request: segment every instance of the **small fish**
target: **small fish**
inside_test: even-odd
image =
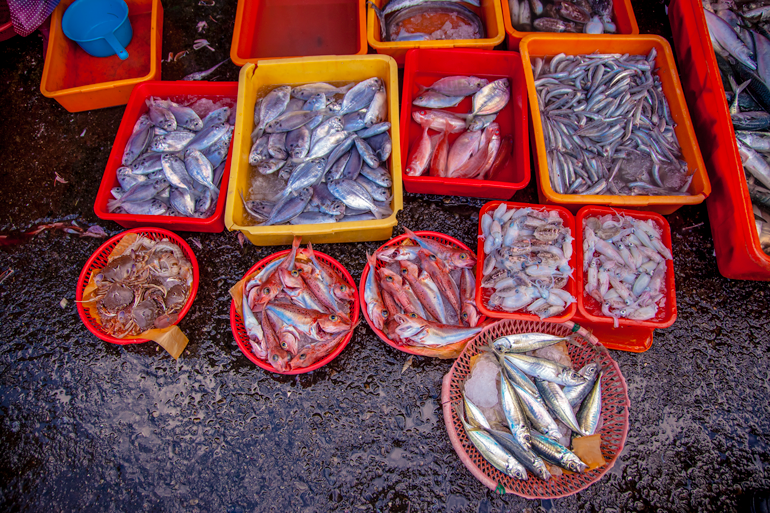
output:
[[[419,107],[436,109],[434,108],[448,108],[457,106],[464,98],[464,96],[449,96],[433,91],[427,91],[414,98],[412,104]]]
[[[347,84],[346,86],[337,87],[327,83],[313,83],[295,87],[291,91],[291,96],[306,101],[310,99],[314,94],[322,93],[328,97],[338,94],[346,94],[356,83]]]
[[[531,435],[531,441],[532,447],[537,454],[550,463],[566,469],[572,472],[580,473],[584,472],[589,467],[572,452],[554,439],[543,435],[534,431]]]
[[[476,93],[490,82],[486,79],[471,76],[450,76],[439,79],[428,87],[417,85],[421,90],[428,90],[450,97],[465,97]]]
[[[508,476],[523,480],[527,480],[527,474],[526,470],[518,460],[501,446],[495,440],[491,435],[482,429],[470,426],[465,420],[463,414],[457,413],[463,425],[468,438],[481,455],[486,460],[493,466]]]
[[[587,435],[591,435],[595,433],[601,416],[602,404],[601,379],[603,375],[601,371],[596,378],[595,382],[590,392],[584,401],[576,415],[576,419],[581,430]]]
[[[229,57],[221,62],[210,68],[206,70],[202,71],[196,72],[189,74],[182,78],[182,80],[187,81],[201,80],[206,77],[213,73],[217,68],[229,60]]]
[[[504,357],[506,361],[511,363],[527,374],[550,382],[562,385],[577,385],[586,381],[586,379],[568,367],[546,359],[529,356],[523,354],[507,353]]]
[[[553,345],[569,339],[562,337],[558,337],[544,333],[523,333],[499,337],[490,344],[496,351],[504,353],[524,353]]]
[[[360,82],[346,92],[342,102],[342,107],[339,114],[342,115],[357,111],[370,105],[376,93],[383,87],[382,80],[376,76]]]
[[[129,166],[145,151],[152,140],[152,134],[151,127],[148,126],[132,134],[127,143],[123,154],[122,163],[125,166]]]
[[[570,405],[568,400],[561,389],[557,384],[536,377],[535,382],[541,397],[549,409],[553,414],[573,431],[582,435],[587,435],[580,426]]]

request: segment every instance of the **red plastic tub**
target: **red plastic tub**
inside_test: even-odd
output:
[[[762,251],[754,223],[750,198],[720,75],[700,0],[673,0],[668,10],[675,50],[681,75],[682,86],[712,185],[712,194],[706,201],[719,271],[727,278],[770,281],[770,257]]]
[[[98,322],[89,313],[82,303],[84,289],[87,285],[93,272],[104,267],[108,262],[108,256],[123,237],[132,232],[156,240],[168,239],[179,246],[186,258],[190,259],[193,269],[193,282],[188,299],[178,316],[177,324],[182,320],[191,307],[197,292],[199,281],[199,269],[197,260],[191,248],[184,240],[174,233],[164,229],[152,228],[136,228],[121,233],[111,238],[99,247],[88,260],[81,271],[77,284],[76,297],[77,309],[81,319],[89,331],[99,338],[110,343],[122,345],[143,343],[148,341],[147,339],[135,338],[117,338],[106,333]]]
[[[668,249],[672,249],[670,226],[663,216],[655,213],[635,210],[616,209],[602,206],[585,206],[577,213],[576,223],[578,232],[577,239],[577,248],[583,248],[583,227],[585,218],[602,216],[607,214],[620,215],[643,220],[651,220],[662,230],[662,240]],[[665,296],[665,303],[653,319],[642,321],[623,318],[618,319],[620,334],[623,327],[629,327],[653,329],[669,327],[675,322],[677,315],[673,260],[668,260],[665,282],[666,289]],[[593,325],[614,325],[613,319],[602,314],[600,302],[584,292],[585,275],[583,268],[583,251],[577,251],[577,306],[581,317]]]
[[[354,333],[354,329],[346,336],[330,354],[308,367],[286,371],[280,371],[276,369],[268,362],[257,357],[253,352],[249,342],[249,338],[244,325],[242,315],[236,307],[235,302],[231,300],[230,311],[230,322],[232,331],[239,348],[249,360],[264,370],[280,374],[293,375],[311,372],[326,365],[337,357],[349,343]],[[337,273],[355,290],[355,281],[349,273],[338,261],[327,255],[318,251],[313,251],[320,261],[332,266]],[[289,254],[291,250],[284,250],[268,256],[256,263],[244,276],[245,277],[255,274],[272,261]],[[359,301],[355,300],[351,306],[350,324],[354,327],[359,323],[360,310]],[[358,296],[357,290],[355,296]]]
[[[416,355],[431,356],[438,356],[438,351],[432,348],[414,347],[406,345],[402,345],[392,340],[382,331],[376,328],[368,315],[367,305],[365,299],[365,286],[368,275],[372,270],[368,262],[362,272],[359,288],[360,302],[362,306],[363,315],[370,327],[379,338],[392,347],[403,352]],[[472,250],[460,241],[452,237],[441,233],[429,231],[416,231],[415,234],[421,237],[432,239],[441,243],[464,249],[472,254]],[[410,237],[405,233],[390,240],[378,248],[376,253],[387,247],[400,245]],[[377,260],[377,270],[383,265],[383,261]],[[482,315],[479,319],[479,324],[483,323],[486,318]]]
[[[484,263],[484,238],[482,234],[481,221],[484,214],[490,211],[494,211],[501,203],[505,203],[509,208],[532,208],[533,210],[558,212],[564,222],[564,226],[570,229],[572,237],[576,239],[575,218],[568,210],[560,206],[544,205],[497,201],[492,201],[484,205],[479,214],[476,284],[476,303],[479,311],[485,315],[493,318],[525,320],[530,321],[541,321],[540,316],[525,311],[508,312],[501,310],[492,310],[486,306],[492,293],[491,289],[482,288],[481,284],[483,277],[482,271]],[[577,303],[572,303],[560,315],[547,318],[546,321],[556,323],[568,321],[574,316],[577,310]],[[564,289],[577,299],[577,283],[573,275],[568,281]],[[577,265],[576,257],[577,249],[581,246],[576,246],[573,239],[573,253],[570,259],[570,266],[575,270]]]
[[[215,211],[213,215],[207,218],[195,218],[172,216],[134,215],[108,212],[107,203],[112,197],[110,190],[118,185],[116,173],[121,164],[126,143],[132,134],[134,125],[141,115],[148,111],[145,100],[151,97],[181,101],[190,97],[211,99],[212,101],[231,100],[230,108],[235,109],[238,86],[236,82],[153,81],[141,84],[135,87],[131,94],[113,145],[94,205],[94,211],[99,218],[113,221],[126,228],[133,228],[139,226],[157,226],[177,231],[220,232],[224,230],[224,214],[232,155],[232,143],[229,151]]]
[[[530,179],[530,167],[527,94],[520,54],[515,52],[493,51],[466,49],[412,49],[407,52],[404,73],[401,118],[401,147],[402,169],[406,169],[410,149],[417,145],[422,135],[422,127],[412,119],[412,112],[421,108],[412,106],[412,101],[420,94],[418,84],[428,86],[441,78],[456,75],[471,75],[491,81],[507,77],[511,84],[511,100],[495,119],[501,129],[501,136],[513,135],[512,155],[505,167],[489,180],[446,178],[426,176],[413,177],[402,174],[406,192],[504,199],[510,199],[519,190],[526,186]],[[458,106],[444,110],[461,113],[471,112],[472,97],[466,97]],[[458,137],[459,133],[449,135],[450,145]]]

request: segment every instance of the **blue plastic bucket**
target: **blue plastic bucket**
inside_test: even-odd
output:
[[[132,28],[128,16],[128,7],[124,0],[77,0],[66,9],[62,19],[62,30],[68,38],[78,43],[85,52],[96,57],[106,57],[116,55],[123,60],[129,58],[126,49],[133,36]]]

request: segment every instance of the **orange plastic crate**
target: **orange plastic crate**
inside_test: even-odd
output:
[[[687,107],[670,45],[663,37],[652,35],[584,35],[539,33],[526,36],[521,42],[520,47],[529,97],[531,141],[533,148],[533,173],[538,176],[538,192],[541,203],[562,205],[574,213],[582,206],[594,204],[625,208],[650,210],[664,215],[672,213],[682,206],[702,203],[711,194],[711,186]],[[630,196],[559,194],[551,187],[546,158],[546,152],[538,97],[534,82],[531,63],[536,57],[551,57],[561,53],[569,55],[584,55],[596,52],[611,53],[648,54],[653,47],[657,52],[657,73],[661,80],[664,94],[668,101],[671,113],[676,125],[675,130],[684,158],[694,175],[689,196]]]
[[[152,80],[161,80],[161,53],[163,18],[163,10],[160,0],[126,0],[129,10],[129,18],[133,32],[133,38],[127,49],[130,57],[124,61],[115,56],[101,58],[88,55],[78,44],[68,39],[62,32],[61,21],[64,12],[74,0],[63,0],[52,13],[50,34],[40,89],[43,95],[55,99],[69,112],[77,112],[126,104],[135,85]]]

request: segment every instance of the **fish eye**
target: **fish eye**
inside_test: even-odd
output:
[[[265,287],[263,290],[263,294],[268,294],[270,293],[270,289],[269,287]]]
[[[278,355],[274,354],[275,355],[272,355],[271,359],[275,362],[277,362],[279,358]]]
[[[280,344],[283,349],[287,349],[288,346],[286,342],[284,341],[283,340]]]
[[[468,314],[467,312],[463,312],[462,314],[462,318],[466,320],[468,319]]]
[[[437,259],[436,255],[431,254],[429,257],[430,260],[432,261],[436,261]]]
[[[303,353],[304,354],[300,354],[299,357],[300,360],[305,360],[307,356],[307,355]]]
[[[334,322],[338,320],[340,318],[335,314],[331,314],[329,318],[330,320]]]
[[[341,285],[340,284],[339,289],[341,292],[345,292],[346,291],[346,287],[345,285]]]
[[[383,318],[387,318],[389,314],[388,310],[386,309],[382,309],[381,312],[381,314]]]
[[[460,259],[463,260],[467,259],[468,257],[469,256],[465,253],[461,253],[460,255]]]
[[[386,279],[386,281],[391,282],[393,282],[393,277],[391,276],[387,276]]]
[[[410,313],[407,315],[411,318],[417,318],[417,314],[413,312],[411,313]]]
[[[295,277],[299,276],[299,271],[295,269],[291,273],[292,276]]]
[[[401,271],[402,274],[406,275],[408,274],[408,270],[407,268],[403,268]]]

